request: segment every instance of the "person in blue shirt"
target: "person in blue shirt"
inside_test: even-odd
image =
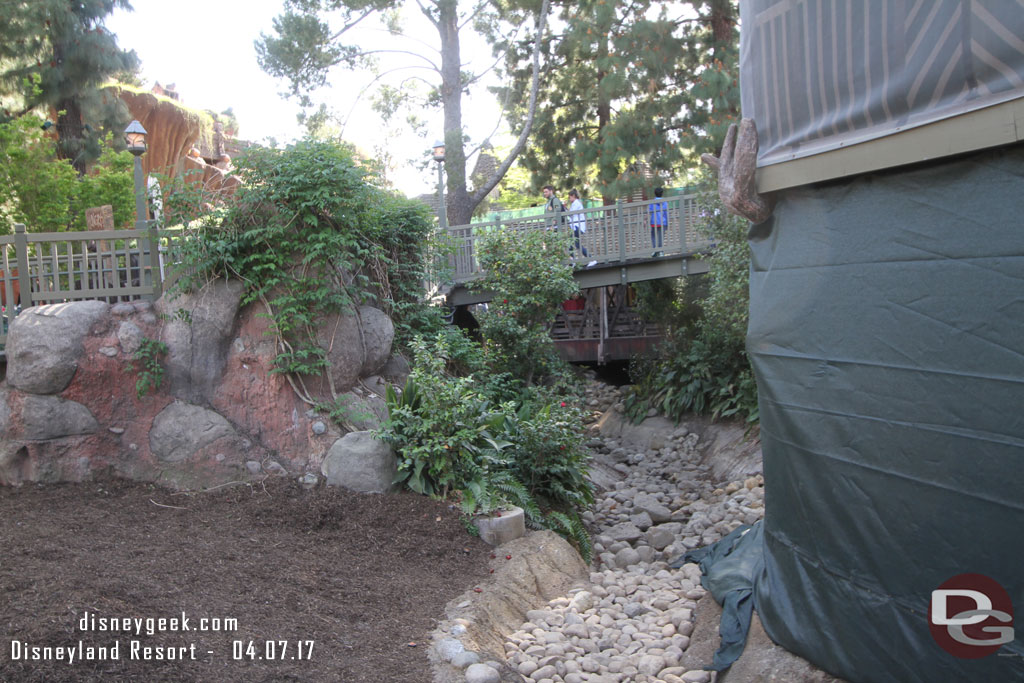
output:
[[[663,233],[668,224],[668,205],[666,201],[658,201],[648,206],[650,222],[652,249],[655,250],[651,257],[655,257],[663,255],[662,249],[663,245]],[[654,191],[655,199],[662,199],[664,192],[662,187],[657,187]]]

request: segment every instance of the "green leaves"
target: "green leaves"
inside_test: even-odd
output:
[[[134,367],[130,366],[137,374],[136,385],[137,396],[141,399],[151,391],[157,391],[162,384],[165,371],[159,359],[169,351],[165,343],[143,337],[139,347],[133,355]]]

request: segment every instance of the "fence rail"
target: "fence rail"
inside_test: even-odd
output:
[[[690,194],[636,202],[622,203],[581,210],[450,227],[447,232],[454,245],[454,254],[451,261],[455,283],[460,284],[480,277],[480,268],[476,258],[475,244],[490,229],[526,231],[555,228],[572,230],[578,226],[581,250],[576,256],[578,262],[595,261],[594,268],[631,260],[651,258],[655,253],[666,256],[696,252],[711,246],[711,241],[697,231],[697,196]],[[652,218],[655,214],[663,218],[661,229],[652,228]]]
[[[2,324],[0,328],[0,346],[5,345],[9,324],[19,312],[31,306],[80,300],[130,301],[140,299],[156,299],[177,274],[172,266],[177,260],[174,255],[184,236],[182,230],[157,230],[153,221],[147,221],[130,230],[108,230],[83,232],[29,233],[22,224],[15,224],[15,234],[0,236],[0,304],[2,308]]]

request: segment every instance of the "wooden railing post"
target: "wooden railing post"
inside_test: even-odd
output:
[[[20,293],[19,302],[22,309],[32,306],[32,300],[31,281],[29,268],[28,247],[28,243],[25,225],[19,223],[15,225],[15,248],[18,265],[18,273]]]
[[[148,224],[148,231],[150,246],[150,267],[152,274],[152,295],[154,301],[160,298],[162,294],[162,278],[160,270],[159,239],[156,220],[151,220],[147,222]]]
[[[619,261],[625,261],[626,257],[625,226],[621,200],[617,200],[616,205],[617,223],[619,242]]]

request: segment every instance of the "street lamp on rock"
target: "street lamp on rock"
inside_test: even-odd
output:
[[[438,164],[438,186],[439,206],[438,210],[439,220],[439,226],[443,231],[447,231],[447,222],[446,209],[444,197],[443,172],[443,163],[445,159],[445,143],[441,141],[436,141],[433,147],[433,158]]]

